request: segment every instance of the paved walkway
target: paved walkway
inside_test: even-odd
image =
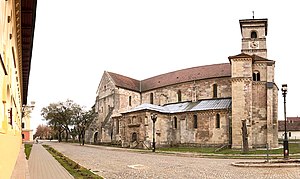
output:
[[[53,158],[51,154],[40,144],[33,144],[32,150],[28,161],[29,167],[30,179],[71,179],[75,178],[72,175],[67,172],[67,170],[58,163],[55,158]]]
[[[29,177],[28,160],[27,162],[26,157],[24,151],[24,144],[22,144],[20,150],[15,167],[12,174],[11,179],[27,179],[31,178]]]

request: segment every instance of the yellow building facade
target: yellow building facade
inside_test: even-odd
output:
[[[23,106],[27,104],[28,83],[29,79],[30,68],[34,30],[36,6],[37,0],[0,0],[0,64],[0,112],[0,178],[2,179],[10,178],[15,165],[22,142],[22,128]]]

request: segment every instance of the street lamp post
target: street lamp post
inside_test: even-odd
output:
[[[284,100],[284,116],[285,124],[284,139],[283,143],[284,147],[284,159],[289,159],[289,148],[288,144],[287,129],[287,125],[286,110],[286,100],[287,88],[287,84],[283,84],[281,89]]]
[[[153,122],[153,147],[152,152],[155,152],[155,143],[156,145],[155,140],[155,123],[157,119],[157,114],[151,114],[151,118]]]

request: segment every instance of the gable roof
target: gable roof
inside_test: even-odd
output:
[[[127,89],[138,92],[140,92],[140,81],[136,80],[132,78],[128,77],[118,74],[111,72],[107,72],[114,82],[117,87],[119,87]]]
[[[232,56],[229,56],[228,59],[230,60],[234,58],[252,58],[252,56],[248,54],[244,53],[240,53],[240,54]]]
[[[275,61],[264,58],[255,54],[251,55],[244,53],[240,53],[240,54],[232,56],[229,56],[228,58],[231,63],[231,59],[238,58],[250,58],[252,59],[252,63],[259,61],[265,61],[273,63],[275,63]]]
[[[107,72],[110,76],[114,82],[116,86],[131,90],[138,92],[143,92],[170,85],[197,80],[213,78],[226,77],[231,77],[231,67],[229,63],[224,63],[222,64],[218,64],[202,66],[194,67],[171,72],[146,79],[141,81],[111,72]]]
[[[300,131],[300,117],[287,117],[287,124],[286,122],[287,126],[286,127],[287,127],[287,131]],[[283,120],[279,121],[281,120],[278,120],[278,131],[283,131],[285,130],[285,121]]]

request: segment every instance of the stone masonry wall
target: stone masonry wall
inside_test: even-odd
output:
[[[118,95],[119,105],[115,110],[114,112],[116,113],[120,113],[131,109],[141,104],[141,96],[139,92],[137,92],[120,88],[119,88],[116,90]],[[131,105],[129,102],[129,97],[131,97]]]
[[[155,127],[155,137],[157,146],[167,146],[187,144],[188,145],[217,145],[228,144],[229,140],[229,111],[223,110],[219,111],[208,111],[193,113],[181,114],[181,113],[169,115],[170,114],[162,114],[158,113],[157,119]],[[121,131],[123,147],[136,147],[136,144],[140,148],[150,147],[153,140],[153,123],[151,119],[151,112],[139,111],[141,112],[135,112],[123,115]],[[220,128],[216,128],[216,114],[220,114]],[[197,115],[197,128],[195,128],[193,115]],[[137,143],[133,141],[133,135],[135,132],[137,135]],[[175,117],[177,120],[177,126],[175,123]]]
[[[252,124],[252,58],[237,58],[231,60],[232,68],[232,107],[232,148],[242,148],[242,120],[246,120],[247,126],[249,126]],[[250,127],[247,127],[247,132],[248,136],[248,142],[249,146],[252,146],[252,128]]]
[[[153,93],[154,99],[154,104],[159,105],[163,105],[169,103],[174,103],[178,102],[178,96],[177,94],[180,89],[181,93],[182,99],[181,101],[197,101],[197,100],[213,98],[213,84],[217,84],[217,97],[220,98],[231,97],[231,84],[229,76],[228,78],[218,78],[205,80],[201,80],[179,84],[174,85],[149,91],[142,94],[142,103],[150,103],[150,93]]]
[[[251,124],[253,136],[252,143],[253,141],[253,146],[258,147],[264,146],[266,145],[267,125],[267,105],[266,82],[262,82],[260,81],[258,82],[253,82],[252,96],[253,100],[253,106],[252,113],[253,111],[252,118],[252,124]]]
[[[273,147],[277,148],[278,146],[278,89],[276,85],[274,83],[273,90],[273,96],[274,100],[273,101],[273,126],[272,130],[273,136],[273,144],[272,142],[271,147]]]

